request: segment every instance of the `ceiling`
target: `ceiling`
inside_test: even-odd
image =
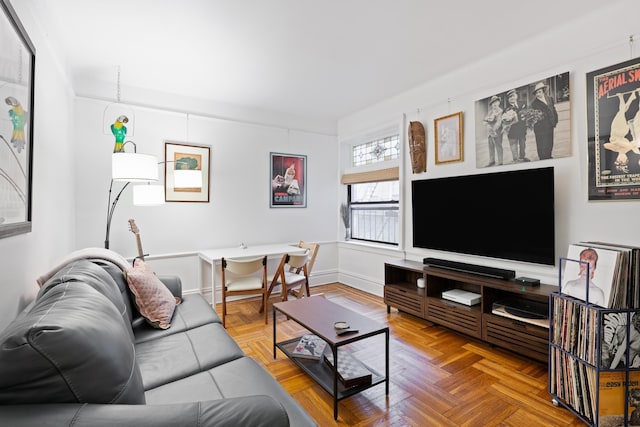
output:
[[[80,96],[104,97],[105,87],[109,88],[113,100],[117,99],[118,68],[121,88],[138,88],[166,94],[213,101],[234,106],[333,121],[417,86],[438,76],[565,23],[568,17],[577,18],[607,4],[601,0],[539,0],[525,9],[511,0],[455,1],[407,0],[40,0],[19,0],[28,4],[70,77],[75,93]]]

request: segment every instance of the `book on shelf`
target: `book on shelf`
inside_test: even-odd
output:
[[[364,364],[357,359],[347,350],[339,348],[338,351],[338,368],[337,370],[339,379],[345,387],[351,387],[371,384],[372,380],[372,373]],[[331,351],[326,351],[324,357],[325,362],[332,368],[334,367],[333,354]]]
[[[305,334],[300,339],[297,345],[293,349],[291,353],[293,357],[311,359],[316,360],[320,359],[327,345],[327,343],[315,334]]]

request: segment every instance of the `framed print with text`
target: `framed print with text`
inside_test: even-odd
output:
[[[588,73],[587,80],[588,172],[589,200],[609,200],[640,199],[640,151],[637,144],[640,139],[640,58],[631,60]]]
[[[270,207],[295,207],[302,208],[306,207],[307,171],[307,155],[284,154],[271,152],[270,155]]]

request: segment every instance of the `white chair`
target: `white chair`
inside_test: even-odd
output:
[[[267,303],[267,256],[248,259],[228,259],[222,258],[221,263],[222,295],[223,313],[222,317],[223,327],[226,327],[225,319],[227,311],[226,308],[226,300],[227,296],[258,294],[262,294],[262,303],[259,311],[264,313],[265,324],[268,324],[266,307]],[[262,269],[262,273],[259,277],[255,274]]]

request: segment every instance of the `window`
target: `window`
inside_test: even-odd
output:
[[[397,159],[399,155],[399,135],[394,135],[357,145],[353,146],[353,155],[352,166],[361,166]]]
[[[348,185],[348,198],[351,223],[351,239],[393,244],[398,245],[399,223],[399,180],[359,183]]]

